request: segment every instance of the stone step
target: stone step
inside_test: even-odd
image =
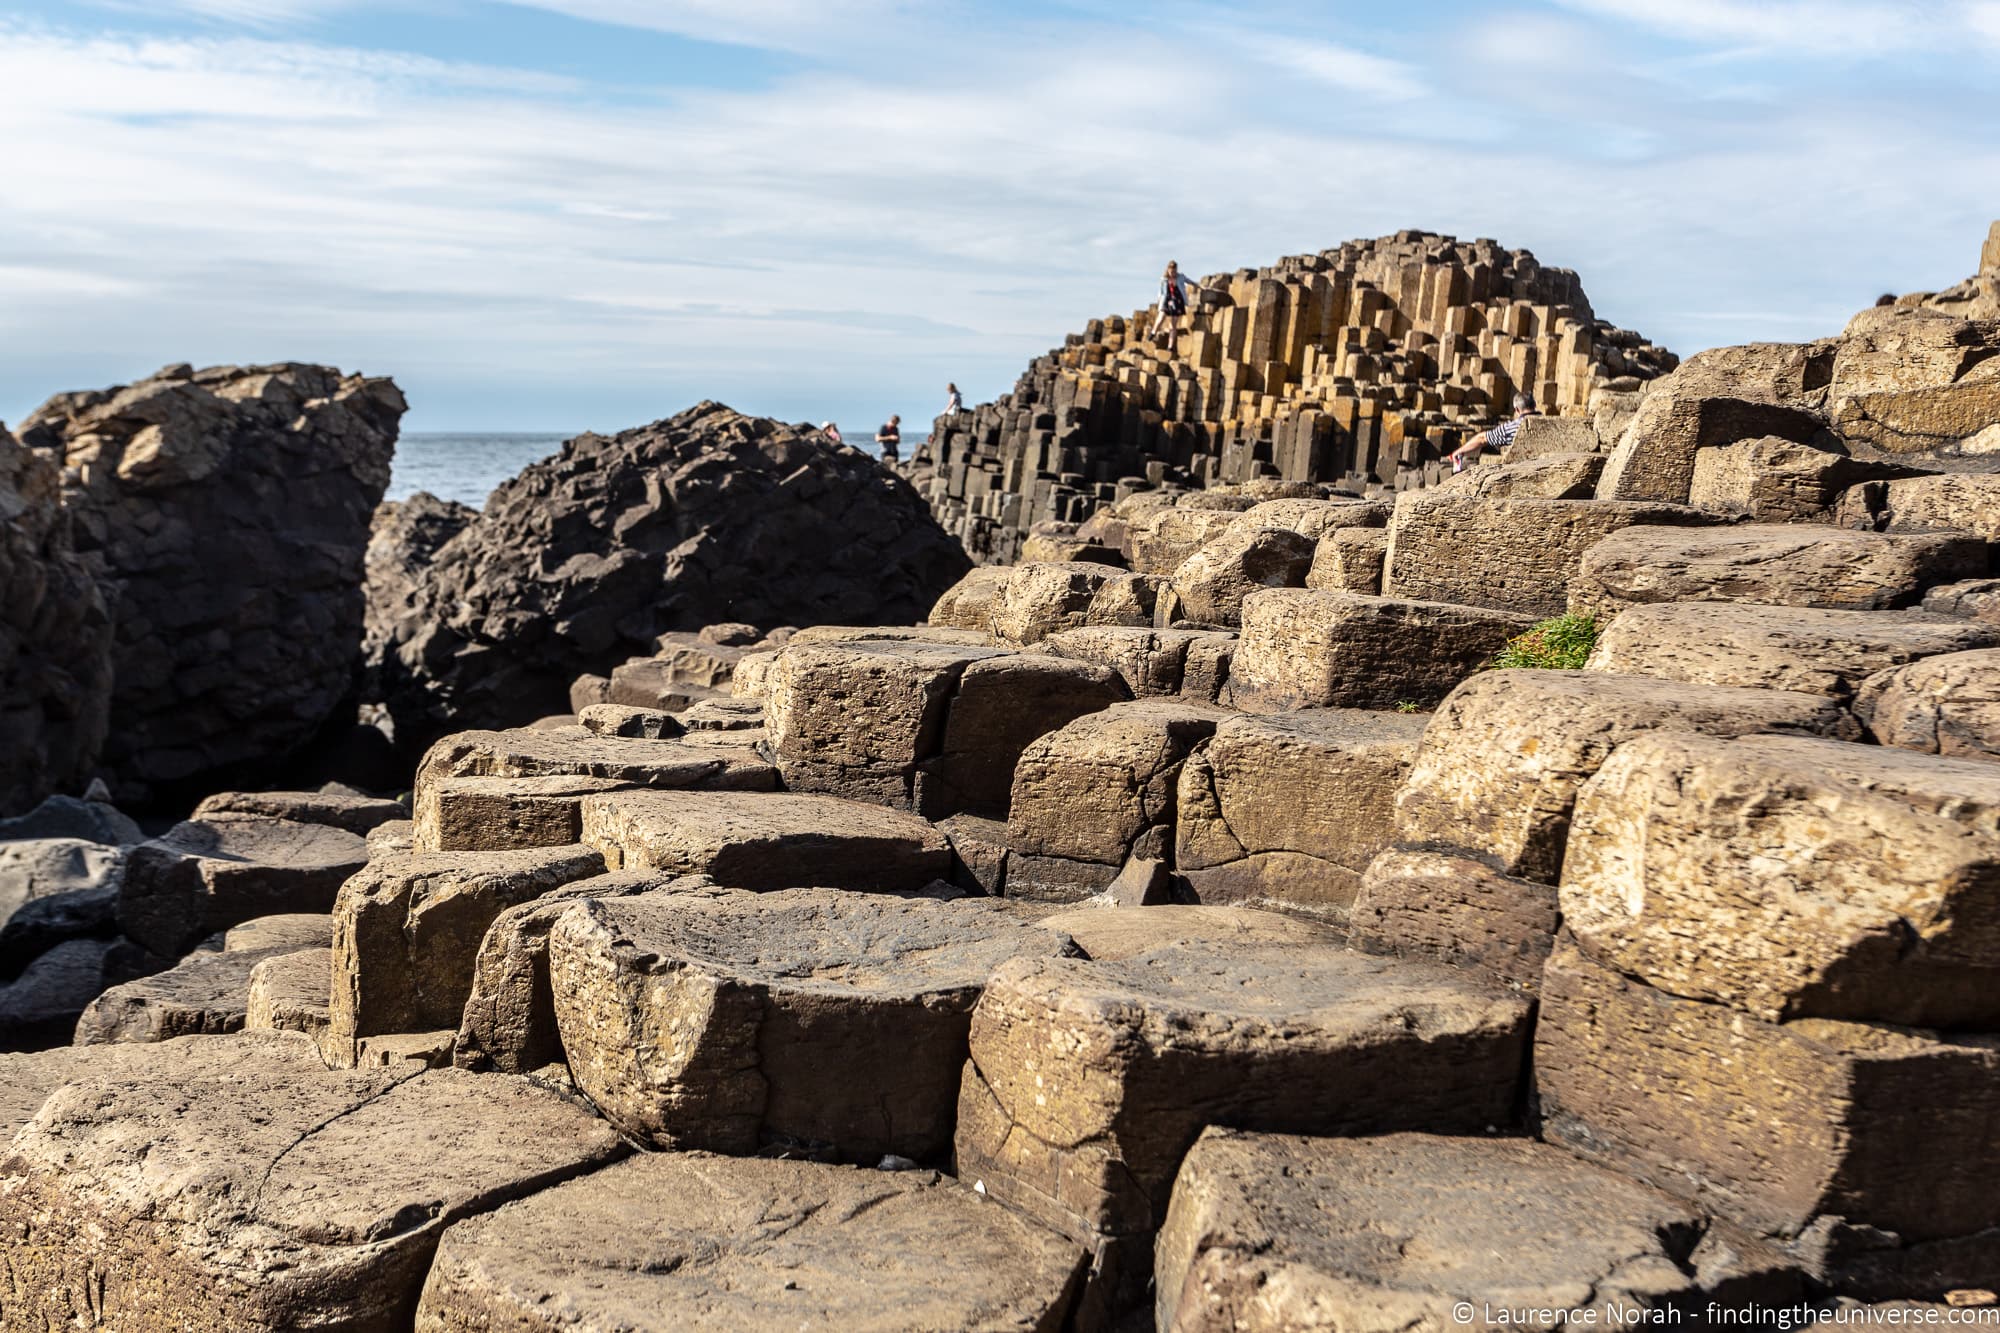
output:
[[[1198,901],[1276,907],[1344,920],[1369,863],[1394,840],[1396,798],[1428,721],[1427,715],[1330,709],[1291,714],[1237,716],[1220,722],[1207,746],[1188,760],[1178,780],[1174,865]]]
[[[190,816],[196,820],[220,816],[248,816],[289,820],[300,823],[327,825],[363,835],[385,822],[406,818],[409,812],[398,802],[348,791],[307,791],[220,792],[202,799]]]
[[[295,951],[287,944],[274,947],[194,952],[164,971],[105,989],[80,1015],[73,1039],[76,1044],[159,1042],[186,1035],[234,1033],[245,1028],[253,970],[262,962]]]
[[[578,1085],[613,1123],[637,1140],[654,1146],[751,1153],[774,1143],[867,1163],[891,1153],[922,1161],[942,1159],[950,1149],[969,1014],[993,968],[1012,957],[1056,957],[1075,948],[1066,937],[993,900],[940,901],[798,888],[762,894],[723,890],[666,892],[582,902],[561,914],[548,937],[550,978],[562,1044]]]
[[[489,926],[479,946],[471,984],[454,1044],[453,1063],[462,1068],[526,1075],[564,1060],[549,977],[548,936],[556,921],[572,904],[588,899],[625,897],[640,893],[715,887],[706,877],[678,877],[650,871],[608,873],[578,880],[502,911]]]
[[[1603,629],[1588,664],[1589,670],[1660,677],[1697,683],[1798,691],[1849,699],[1870,675],[1929,656],[2000,646],[2000,626],[1910,611],[1875,612],[1692,602],[1639,605],[1625,610]]]
[[[282,952],[260,959],[251,971],[246,1000],[245,1031],[289,1031],[303,1033],[319,1044],[330,1023],[330,995],[334,956],[331,947]]]
[[[814,1163],[672,1153],[642,1155],[451,1227],[440,1242],[417,1316],[418,1333],[476,1328],[543,1329],[836,1329],[858,1333],[972,1329],[1054,1330],[1065,1326],[1083,1259],[1079,1245],[929,1171],[886,1172]]]
[[[207,935],[271,913],[327,912],[341,884],[367,861],[366,844],[360,835],[332,826],[244,815],[219,816],[176,824],[165,836],[131,849],[120,887],[118,916],[125,935],[159,956],[176,958]]]
[[[1864,681],[1855,698],[1854,711],[1870,734],[1879,744],[1948,757],[2000,759],[2000,650],[1977,650],[1969,652],[1945,654],[1875,674]]]
[[[1983,576],[1988,572],[1985,542],[1965,534],[1891,535],[1808,524],[1751,524],[1711,529],[1632,527],[1606,537],[1585,554],[1570,585],[1568,610],[1606,620],[1628,606],[1664,602],[1735,602],[1863,611],[1914,607],[1930,586]]]
[[[271,1330],[314,1327],[408,1328],[439,1237],[452,1223],[609,1163],[627,1151],[611,1127],[567,1099],[522,1080],[416,1068],[328,1072],[308,1038],[290,1033],[247,1033],[128,1048],[150,1054],[107,1069],[74,1068],[13,1141],[0,1222],[11,1239],[1,1260],[10,1282],[9,1323],[52,1328]]]
[[[590,848],[574,846],[498,852],[404,853],[375,858],[343,887],[335,906],[330,1021],[324,1042],[330,1062],[352,1065],[360,1039],[387,1034],[458,1028],[471,987],[476,959],[487,929],[501,912],[572,882],[603,873],[603,856]]]
[[[1279,1132],[1349,1134],[1404,1129],[1472,1133],[1510,1123],[1525,1058],[1530,1005],[1520,997],[1451,969],[1362,955],[1330,944],[1244,943],[1226,934],[1109,959],[1015,959],[997,968],[974,1012],[955,1143],[960,1177],[1095,1247],[1099,1280],[1115,1306],[1130,1299],[1148,1276],[1151,1234],[1165,1218],[1172,1181],[1184,1153],[1209,1123]],[[1098,912],[1146,915],[1165,908],[1107,909]]]
[[[1269,589],[1251,594],[1244,603],[1243,628],[1230,668],[1230,702],[1248,712],[1278,712],[1317,707],[1396,708],[1403,705],[1430,708],[1489,661],[1508,640],[1531,627],[1530,616],[1441,602],[1414,601],[1313,589]]]
[[[608,869],[707,875],[722,887],[758,890],[819,886],[890,892],[918,890],[951,874],[949,842],[935,826],[915,815],[873,804],[814,794],[626,791],[586,798],[583,805],[582,836],[584,843],[602,854]]]
[[[1124,686],[1106,666],[1061,657],[924,642],[860,641],[788,645],[773,666],[766,708],[768,742],[788,789],[865,800],[942,817],[967,808],[1005,807],[1014,761],[1036,737],[1129,696]]]
[[[1984,1160],[2000,1110],[2000,1036],[1947,1036],[1921,1029],[1810,1019],[1768,1024],[1728,1007],[1673,997],[1602,967],[1563,941],[1546,966],[1535,1041],[1534,1075],[1546,1139],[1668,1192],[1687,1197],[1789,1253],[1812,1277],[1849,1294],[1876,1299],[2000,1285],[2000,1197],[1968,1162]]]
[[[1182,767],[1197,745],[1209,738],[1227,714],[1212,707],[1158,699],[1146,699],[1116,705],[1078,719],[1039,738],[1025,750],[1014,769],[1008,819],[1007,897],[1071,902],[1102,890],[1131,855],[1165,860],[1173,845],[1176,789]]]
[[[1398,957],[1422,959],[1470,969],[1526,994],[1535,995],[1561,919],[1556,887],[1505,875],[1480,859],[1432,849],[1396,848],[1382,852],[1367,868],[1349,915],[1348,943],[1359,950]]]
[[[1859,740],[1859,727],[1847,711],[1822,695],[1702,684],[1591,671],[1498,670],[1479,673],[1454,690],[1429,721],[1397,803],[1396,832],[1405,843],[1451,847],[1488,859],[1503,873],[1554,884],[1560,870],[1577,791],[1621,743],[1651,731],[1668,730],[1725,736],[1774,731]]]
[[[1579,794],[1560,898],[1566,925],[1594,958],[1675,995],[1721,1003],[1768,1021],[1817,1017],[2000,1031],[2000,765],[1814,739],[1759,736],[1728,740],[1661,732],[1622,745]]]
[[[1694,1207],[1550,1146],[1525,1139],[1474,1139],[1398,1133],[1369,1138],[1315,1138],[1211,1128],[1195,1143],[1181,1166],[1158,1247],[1154,1312],[1160,1329],[1270,1333],[1303,1328],[1608,1327],[1709,1317],[1709,1298],[1690,1261],[1707,1221]]]

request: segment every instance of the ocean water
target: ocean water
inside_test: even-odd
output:
[[[555,434],[410,432],[402,434],[398,440],[387,499],[403,499],[421,490],[477,508],[483,506],[494,487],[516,475],[527,465],[555,454],[568,436]]]

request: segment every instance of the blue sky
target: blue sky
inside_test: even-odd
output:
[[[0,7],[0,419],[17,420],[51,392],[127,381],[165,364],[301,359],[394,375],[412,399],[408,429],[615,430],[711,397],[767,414],[871,428],[892,410],[925,421],[954,378],[974,401],[1005,391],[1027,361],[1094,316],[1144,305],[1165,257],[1202,273],[1412,227],[1494,238],[1580,272],[1598,312],[1685,353],[1715,344],[1830,334],[1879,292],[1938,287],[1968,276],[2000,194],[2000,0],[1572,0],[1503,4],[899,3],[895,0],[76,0]]]

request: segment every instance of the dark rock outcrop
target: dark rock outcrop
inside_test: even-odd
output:
[[[390,645],[416,634],[423,611],[421,592],[424,574],[441,549],[478,517],[477,509],[421,491],[402,501],[386,500],[375,511],[365,556],[365,613],[363,655],[371,666],[382,661]],[[363,692],[374,693],[366,684]]]
[[[260,367],[168,368],[129,387],[56,395],[24,423],[21,441],[63,467],[63,501],[73,516],[76,543],[114,607],[113,699],[101,764],[120,798],[163,802],[249,776],[308,741],[348,697],[362,630],[362,563],[369,522],[386,486],[404,400],[392,381],[289,362]]]
[[[79,786],[87,777],[105,733],[110,695],[110,622],[99,591],[72,549],[69,516],[61,503],[58,469],[23,446],[0,426],[0,815],[23,812],[57,789]]]
[[[832,445],[800,428],[742,415],[710,401],[662,421],[607,437],[587,433],[495,490],[485,510],[437,554],[393,632],[371,661],[402,745],[420,745],[448,726],[507,726],[566,709],[570,681],[650,651],[661,633],[726,621],[757,625],[914,623],[970,566],[910,487],[857,449]]]

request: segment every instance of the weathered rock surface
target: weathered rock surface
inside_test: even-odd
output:
[[[0,843],[28,839],[64,838],[106,844],[124,846],[144,841],[146,836],[137,823],[108,803],[59,795],[48,797],[26,813],[0,820]]]
[[[1695,355],[1652,385],[1610,455],[1597,492],[1600,498],[1684,503],[1689,499],[1700,451],[1771,436],[1803,444],[1821,440],[1826,428],[1813,410],[1816,389],[1825,387],[1831,375],[1832,349],[1816,345],[1753,344],[1712,349]]]
[[[1915,612],[1870,612],[1712,603],[1666,603],[1636,606],[1623,611],[1602,632],[1586,667],[1590,671],[1653,676],[1707,685],[1727,685],[1828,695],[1848,699],[1870,675],[1926,657],[2000,645],[2000,626]]]
[[[1440,706],[1423,733],[1407,783],[1396,797],[1396,831],[1404,842],[1456,847],[1488,860],[1503,873],[1554,884],[1561,869],[1576,793],[1621,743],[1649,731],[1664,730],[1726,736],[1778,731],[1859,740],[1857,723],[1835,701],[1816,694],[1734,688],[1595,671],[1502,670],[1481,673],[1466,681]]]
[[[1158,856],[1172,846],[1177,786],[1182,766],[1195,746],[1212,735],[1225,714],[1212,708],[1148,698],[1082,717],[1030,745],[1015,768],[1008,826],[1009,844],[1017,854],[1092,863],[1116,869],[1130,854]],[[1010,864],[1010,897],[1018,880]]]
[[[587,796],[630,789],[630,784],[615,778],[563,775],[528,777],[442,777],[421,773],[415,796],[414,844],[427,851],[493,851],[571,845],[582,839],[582,803]],[[690,765],[685,771],[706,776],[705,768]]]
[[[452,1227],[441,1240],[415,1324],[420,1333],[454,1333],[468,1329],[733,1329],[822,1328],[867,1333],[903,1333],[912,1330],[1008,1329],[1049,1333],[1063,1326],[1082,1260],[1079,1246],[931,1172],[888,1173],[805,1162],[731,1159],[695,1154],[647,1154]]]
[[[1986,574],[1987,557],[1982,542],[1959,535],[1888,535],[1801,524],[1754,524],[1692,531],[1675,528],[1631,527],[1602,539],[1584,555],[1569,591],[1569,610],[1606,619],[1629,605],[1668,602],[1731,602],[1857,610],[1914,607],[1928,587]]]
[[[0,1050],[34,1050],[68,1041],[82,1012],[104,990],[112,942],[99,938],[74,938],[58,944],[28,962],[15,978],[0,986]]]
[[[1179,618],[1207,625],[1234,626],[1240,623],[1243,598],[1255,590],[1270,587],[1302,587],[1313,561],[1316,541],[1292,529],[1242,526],[1241,520],[1189,557],[1174,571],[1172,586]]]
[[[131,849],[120,887],[118,918],[126,936],[163,957],[176,957],[208,934],[272,913],[328,912],[342,883],[369,859],[362,836],[327,825],[233,815],[178,823],[166,835]]]
[[[1979,1154],[2000,1101],[2000,1044],[1990,1037],[1944,1037],[1923,1030],[1810,1019],[1771,1025],[1724,1007],[1673,997],[1629,980],[1560,943],[1545,970],[1533,1065],[1547,1140],[1706,1207],[1785,1247],[1816,1277],[1848,1287],[1870,1277],[1883,1295],[1990,1285],[2000,1263],[1991,1233],[2000,1223],[2000,1199],[1962,1165]]]
[[[1228,673],[1232,703],[1246,711],[1273,712],[1312,707],[1392,708],[1402,704],[1432,706],[1494,655],[1512,637],[1531,627],[1531,617],[1508,612],[1435,602],[1413,601],[1309,589],[1272,589],[1253,594],[1245,600],[1242,632]]]
[[[1094,563],[1074,562],[1016,566],[993,611],[992,632],[1003,643],[1024,646],[1038,643],[1054,632],[1090,625],[1152,625],[1157,601],[1168,580],[1149,574],[1137,574]]]
[[[195,951],[168,970],[108,988],[91,1002],[78,1019],[73,1040],[78,1045],[127,1042],[163,1042],[177,1037],[203,1034],[220,1035],[241,1031],[246,1023],[252,972],[259,963],[291,950],[268,949]]]
[[[1388,540],[1386,530],[1370,528],[1340,528],[1327,533],[1316,546],[1312,565],[1304,582],[1309,588],[1377,595],[1381,592]]]
[[[1366,952],[1436,961],[1477,971],[1531,995],[1539,990],[1542,965],[1551,950],[1560,919],[1557,889],[1549,885],[1506,875],[1471,857],[1433,850],[1393,849],[1380,854],[1365,872],[1350,911],[1348,941]]]
[[[1763,523],[1831,522],[1848,488],[1905,474],[1907,469],[1886,463],[1856,459],[1844,454],[1772,435],[1725,446],[1701,449],[1696,458],[1688,503],[1708,512],[1744,517]]]
[[[100,762],[116,795],[140,798],[215,788],[227,773],[265,769],[310,740],[349,695],[363,631],[363,565],[371,518],[385,490],[404,401],[393,382],[296,363],[198,371],[173,366],[128,387],[56,395],[22,424],[22,441],[60,463],[77,546],[116,603],[111,714]]]
[[[0,978],[12,978],[35,957],[63,941],[81,936],[114,933],[118,886],[124,869],[125,851],[118,847],[63,836],[0,842]]]
[[[1951,616],[2000,625],[2000,579],[1981,579],[1935,587],[1927,593],[1920,609],[1928,613]]]
[[[994,967],[1013,957],[1052,957],[1074,950],[1067,936],[1026,921],[999,902],[950,902],[804,888],[765,894],[683,891],[583,902],[563,914],[549,936],[550,973],[561,1040],[577,1084],[620,1130],[654,1146],[752,1153],[767,1144],[795,1144],[852,1161],[876,1162],[885,1153],[932,1161],[949,1152],[971,1011]]]
[[[1222,951],[1271,945],[1338,945],[1340,931],[1326,923],[1254,908],[1180,904],[1149,906],[1142,911],[1093,903],[1059,910],[1039,918],[1043,927],[1068,934],[1089,958],[1101,961],[1126,959],[1168,948],[1197,947]]]
[[[12,1322],[50,1328],[84,1324],[114,1330],[197,1328],[226,1332],[337,1327],[370,1333],[408,1327],[439,1235],[454,1222],[614,1160],[625,1150],[610,1127],[570,1101],[520,1080],[417,1068],[330,1073],[302,1035],[258,1033],[188,1039],[142,1049],[156,1057],[57,1090],[13,1142],[0,1218],[11,1241],[0,1254]]]
[[[960,629],[991,635],[996,614],[1004,601],[1006,590],[1013,577],[1013,568],[1008,566],[981,565],[975,567],[942,593],[929,611],[927,619],[930,626],[945,629]]]
[[[841,644],[790,644],[779,655],[771,671],[766,711],[771,751],[789,790],[827,793],[909,808],[915,804],[917,771],[941,742],[949,699],[968,665],[1002,655],[1001,650],[917,642],[859,641]]]
[[[1179,777],[1174,864],[1201,903],[1242,903],[1344,917],[1367,866],[1395,837],[1395,793],[1404,780],[1428,719],[1421,715],[1338,709],[1303,713],[1235,717],[1221,722],[1207,746],[1186,762]]]
[[[1967,442],[2000,419],[2000,368],[1992,360],[2000,351],[2000,322],[1958,319],[1940,311],[1898,304],[1860,311],[1843,332],[1828,391],[1827,416],[1844,439],[1895,456],[1923,455],[1955,457]]]
[[[1870,676],[1858,691],[1853,709],[1871,736],[1881,744],[1945,757],[2000,759],[2000,651],[1988,650],[1939,655]]]
[[[416,775],[416,801],[421,808],[426,784],[435,779],[462,777],[524,778],[567,777],[611,779],[629,786],[666,789],[769,790],[776,786],[776,772],[747,746],[704,747],[681,742],[595,735],[579,725],[555,728],[524,728],[498,732],[469,731],[456,733],[438,742],[426,755]]]
[[[314,948],[287,952],[275,951],[259,958],[249,975],[244,1021],[245,1030],[296,1031],[318,1041],[330,1024],[330,987],[334,956],[330,948]]]
[[[475,963],[488,928],[502,912],[572,882],[603,873],[604,859],[597,851],[581,846],[497,852],[410,853],[374,859],[341,888],[334,910],[331,1019],[326,1048],[331,1059],[351,1064],[359,1039],[384,1034],[457,1029],[472,985]]]
[[[1383,588],[1392,597],[1484,607],[1542,618],[1563,613],[1570,585],[1589,552],[1612,534],[1636,525],[1700,526],[1714,521],[1708,516],[1684,506],[1617,501],[1513,498],[1497,499],[1427,490],[1404,494],[1390,523]]]
[[[72,545],[71,516],[63,504],[59,466],[23,447],[0,425],[0,587],[6,590],[0,598],[0,815],[24,811],[59,789],[78,789],[90,777],[107,732],[112,684],[111,647],[113,632],[103,595]]]
[[[365,583],[365,612],[362,655],[370,670],[363,687],[364,698],[381,698],[381,683],[373,677],[395,644],[420,634],[425,616],[422,591],[426,572],[440,550],[478,517],[478,509],[419,491],[405,500],[383,500],[372,517],[364,561]]]
[[[1008,805],[1014,769],[1024,751],[1041,737],[1077,719],[1133,697],[1121,677],[1108,666],[1045,653],[1023,653],[967,663],[947,704],[942,735],[935,753],[922,760],[915,779],[918,809],[933,816],[964,810],[1004,811]]]
[[[453,1051],[453,1063],[462,1068],[524,1075],[563,1060],[549,975],[548,936],[557,920],[572,904],[587,899],[626,897],[646,892],[714,888],[712,881],[699,877],[680,878],[648,871],[610,873],[577,880],[500,912],[481,940]]]
[[[229,816],[248,816],[324,825],[363,835],[386,822],[408,818],[409,812],[398,801],[336,791],[266,791],[258,792],[220,792],[204,798],[189,817],[195,820]]]
[[[2000,475],[1989,474],[1950,474],[1908,478],[1855,488],[1844,495],[1837,516],[1852,525],[1890,533],[1964,532],[1991,544],[2000,543]]]
[[[949,844],[943,834],[921,817],[877,805],[812,794],[790,793],[753,794],[633,791],[586,798],[584,804],[582,841],[602,854],[610,870],[647,870],[676,875],[702,874],[724,887],[758,891],[815,886],[889,892],[916,890],[950,874]]]
[[[1156,1277],[1157,1326],[1195,1333],[1250,1333],[1264,1330],[1491,1326],[1496,1311],[1551,1311],[1546,1326],[1600,1324],[1709,1311],[1687,1263],[1705,1219],[1688,1205],[1547,1145],[1519,1139],[1488,1140],[1397,1134],[1361,1139],[1306,1138],[1211,1129],[1188,1151],[1159,1243]]]
[[[1657,732],[1622,745],[1580,793],[1561,887],[1564,921],[1590,956],[1675,995],[1725,1004],[1767,1020],[1824,1017],[1989,1030],[2000,1028],[2000,769],[1989,763],[1922,756],[1891,748],[1782,737],[1725,740]]]
[[[1604,456],[1594,452],[1545,453],[1494,465],[1475,466],[1426,489],[1432,495],[1475,496],[1491,500],[1508,499],[1587,500],[1595,498],[1596,483],[1604,465]]]
[[[1507,1121],[1524,1052],[1527,1003],[1446,969],[1378,958],[1323,946],[1190,944],[1116,960],[1016,959],[996,969],[975,1011],[959,1109],[956,1156],[960,1179],[981,1182],[986,1192],[1097,1246],[1105,1282],[1127,1290],[1148,1266],[1117,1252],[1160,1227],[1180,1160],[1207,1123],[1278,1132],[1338,1134],[1407,1129],[1474,1131]],[[1144,916],[1171,908],[1095,909]]]
[[[330,947],[333,933],[333,917],[329,914],[307,913],[286,913],[259,917],[230,928],[224,934],[222,946],[225,951],[250,950],[299,950]]]
[[[665,420],[610,436],[582,435],[497,489],[483,510],[427,567],[411,611],[375,664],[400,739],[421,741],[452,725],[513,726],[562,708],[572,679],[648,652],[661,633],[734,620],[763,627],[823,623],[910,623],[920,619],[969,565],[907,485],[856,448],[830,445],[814,434],[705,403]]]
[[[1120,677],[1132,697],[1173,697],[1188,689],[1212,702],[1215,692],[1201,681],[1204,660],[1212,659],[1215,648],[1233,650],[1234,636],[1221,631],[1111,627],[1091,627],[1054,633],[1041,646],[1045,652],[1107,666]]]
[[[1139,573],[1171,577],[1181,564],[1208,543],[1218,538],[1234,524],[1239,513],[1252,506],[1245,504],[1239,509],[1198,507],[1176,504],[1139,515],[1132,521],[1130,531],[1131,567]]]

